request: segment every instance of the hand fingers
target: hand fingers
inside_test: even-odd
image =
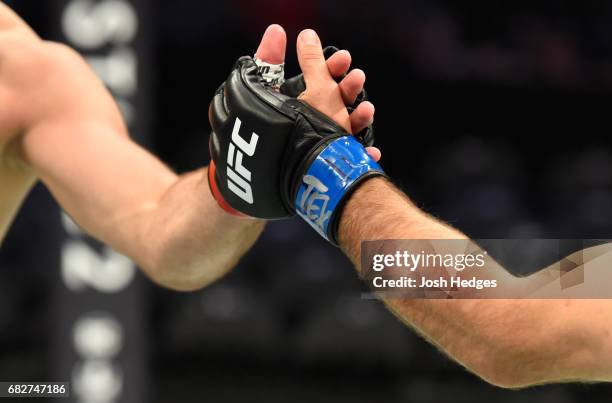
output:
[[[375,110],[374,106],[370,101],[365,101],[360,103],[356,109],[351,113],[350,118],[352,133],[358,133],[373,123]]]
[[[362,70],[358,69],[354,69],[341,81],[339,85],[342,95],[344,102],[348,105],[352,105],[355,101],[357,97],[361,92],[363,90],[366,78],[365,74]]]
[[[287,38],[285,31],[280,25],[272,24],[266,30],[262,38],[259,46],[256,52],[255,56],[259,59],[267,63],[274,64],[280,64],[284,63],[285,57]]]
[[[381,159],[382,154],[380,150],[376,147],[366,147],[366,150],[369,155],[377,162]]]
[[[299,64],[302,71],[307,88],[315,91],[323,84],[333,80],[328,69],[324,56],[320,40],[316,32],[310,29],[305,29],[298,35],[297,44],[297,51]]]
[[[332,77],[339,77],[347,73],[350,67],[352,59],[350,53],[346,50],[339,50],[327,59],[327,66],[330,73]]]

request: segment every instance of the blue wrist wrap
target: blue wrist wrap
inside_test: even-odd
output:
[[[348,135],[333,140],[316,157],[306,171],[299,186],[294,204],[297,213],[322,236],[336,245],[337,216],[342,208],[343,200],[354,188],[357,183],[369,176],[385,176],[384,171],[367,153],[363,145],[352,136]]]

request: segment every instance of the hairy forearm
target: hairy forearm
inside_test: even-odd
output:
[[[386,304],[401,320],[462,365],[488,382],[501,387],[516,388],[554,382],[589,381],[612,381],[610,340],[607,331],[598,325],[610,319],[609,315],[594,313],[589,301],[529,300],[419,300],[418,299],[386,299]]]
[[[604,380],[612,378],[611,365],[602,361],[601,357],[612,358],[609,322],[611,316],[603,308],[612,308],[609,302],[550,300],[438,300],[388,298],[383,301],[399,318],[466,367],[492,383],[509,387],[515,387],[544,382],[574,380]],[[358,268],[360,263],[360,248],[362,240],[390,239],[466,239],[465,235],[420,211],[399,191],[389,183],[381,179],[374,179],[367,182],[355,192],[347,204],[340,223],[340,238],[342,247]],[[492,273],[486,275],[521,282],[528,282],[530,279],[514,279],[498,265]]]

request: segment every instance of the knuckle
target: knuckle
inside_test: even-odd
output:
[[[320,60],[324,60],[323,55],[320,48],[315,45],[307,45],[303,46],[300,52],[303,60],[312,61]]]

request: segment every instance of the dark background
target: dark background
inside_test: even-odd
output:
[[[253,53],[266,25],[279,22],[289,32],[288,74],[297,73],[293,42],[300,29],[316,28],[325,43],[351,50],[355,65],[366,70],[368,91],[376,107],[377,145],[383,150],[382,166],[419,206],[476,238],[612,238],[612,145],[609,139],[612,84],[612,2],[452,0],[343,1],[231,1],[159,0],[149,2],[152,55],[149,67],[152,109],[150,134],[152,151],[180,173],[209,163],[207,107],[211,95],[238,56]],[[360,299],[360,284],[348,261],[298,219],[271,223],[258,243],[229,276],[199,293],[179,294],[146,284],[145,333],[149,367],[148,384],[151,402],[490,402],[610,402],[610,386],[575,385],[539,387],[523,391],[506,391],[489,386],[460,368],[399,323],[379,302]],[[55,325],[49,302],[53,299],[59,231],[56,207],[43,188],[36,188],[0,251],[0,379],[53,379],[53,342],[46,336]],[[15,9],[44,36],[51,36],[47,1],[19,1]]]

